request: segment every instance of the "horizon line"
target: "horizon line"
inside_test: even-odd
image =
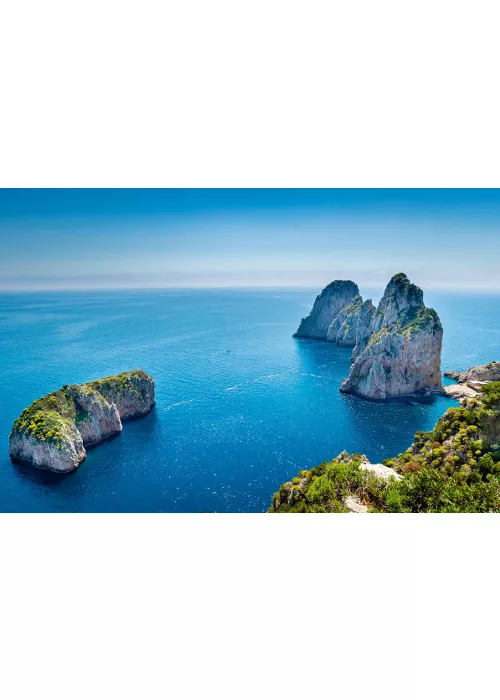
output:
[[[58,292],[86,292],[141,291],[221,291],[281,289],[294,290],[323,290],[323,286],[279,284],[281,285],[214,285],[184,286],[180,285],[170,286],[166,285],[154,286],[79,287],[0,287],[0,293]],[[420,287],[425,291],[447,291],[485,293],[500,294],[500,287],[482,286],[431,286]],[[361,285],[369,289],[379,288],[378,284]],[[379,287],[383,290],[385,284]]]

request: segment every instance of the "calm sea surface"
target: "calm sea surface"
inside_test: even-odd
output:
[[[350,351],[325,343],[291,338],[302,316],[307,314],[318,290],[287,291],[152,291],[1,294],[0,302],[0,511],[266,511],[274,490],[301,469],[332,458],[343,450],[364,452],[373,462],[387,458],[408,447],[416,430],[430,428],[452,402],[442,396],[427,404],[404,401],[377,403],[339,394],[340,382],[348,375]],[[157,385],[157,406],[147,417],[126,423],[122,434],[89,451],[86,461],[73,474],[57,475],[11,464],[8,454],[8,436],[15,417],[36,398],[65,384],[78,383],[140,367],[153,375]],[[443,368],[463,370],[474,364],[500,359],[500,296],[436,294],[425,294],[426,303],[439,311],[444,327]]]

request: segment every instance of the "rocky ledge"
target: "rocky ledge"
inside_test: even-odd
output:
[[[457,384],[445,386],[442,387],[445,394],[462,402],[466,399],[478,396],[482,386],[491,382],[500,381],[500,362],[492,362],[485,365],[480,365],[470,368],[464,372],[450,371],[443,372],[445,376],[456,380]]]
[[[472,398],[478,395],[478,391],[464,384],[457,384],[453,385],[443,386],[443,394],[449,397],[457,400],[462,403],[464,401],[469,398]]]
[[[25,409],[14,423],[10,438],[10,455],[13,460],[28,463],[38,468],[59,472],[68,472],[77,468],[86,457],[85,447],[97,443],[122,430],[122,420],[142,416],[149,412],[155,403],[155,385],[153,379],[141,369],[79,385],[66,386],[35,401],[31,406]]]
[[[351,369],[348,378],[341,384],[341,391],[373,399],[405,396],[417,393],[440,391],[442,379],[440,365],[443,330],[437,313],[424,305],[422,289],[411,283],[403,272],[392,277],[377,308],[370,300],[363,301],[355,282],[338,280],[328,285],[317,298],[309,316],[303,319],[295,336],[327,340],[341,346],[353,348]]]
[[[493,381],[500,381],[500,362],[495,361],[484,365],[480,365],[470,368],[464,372],[448,371],[444,372],[444,376],[457,380],[458,383],[465,384],[476,383],[480,384]]]

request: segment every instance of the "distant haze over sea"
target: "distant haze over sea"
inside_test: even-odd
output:
[[[500,195],[498,190],[352,190],[348,189],[248,190],[34,190],[0,190],[0,289],[54,289],[145,288],[322,287],[334,279],[352,279],[360,285],[382,287],[395,272],[404,272],[423,289],[457,288],[490,291],[500,288],[497,262],[500,257]]]

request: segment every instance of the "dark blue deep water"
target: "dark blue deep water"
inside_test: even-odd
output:
[[[429,429],[452,402],[440,397],[427,404],[404,401],[377,403],[339,394],[339,385],[348,372],[350,351],[320,342],[292,339],[293,332],[310,307],[317,291],[209,291],[140,291],[1,294],[0,303],[0,511],[265,511],[276,488],[300,469],[334,457],[342,450],[365,452],[373,462],[387,458],[408,447],[416,430]],[[146,418],[125,423],[123,434],[89,451],[86,461],[73,474],[57,475],[11,464],[8,454],[8,436],[15,417],[36,398],[63,385],[81,382],[140,367],[153,375],[157,384],[157,406]],[[500,359],[500,296],[441,294],[426,294],[426,302],[439,311],[445,330],[442,367],[462,370],[472,365]]]

